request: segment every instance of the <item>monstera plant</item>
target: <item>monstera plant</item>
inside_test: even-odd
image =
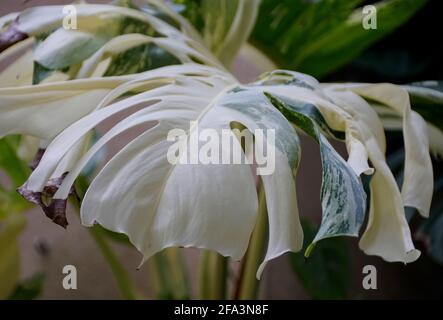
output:
[[[380,256],[387,261],[414,262],[421,254],[413,245],[404,207],[414,207],[423,217],[428,217],[433,188],[433,174],[429,149],[442,154],[441,131],[411,107],[411,96],[442,101],[438,88],[384,84],[322,84],[309,75],[287,70],[269,70],[253,82],[241,84],[229,70],[236,55],[254,28],[260,1],[177,1],[170,6],[161,1],[150,0],[140,7],[124,0],[107,5],[79,3],[69,7],[57,6],[36,7],[1,17],[0,62],[9,64],[0,75],[0,135],[3,148],[23,162],[19,149],[34,150],[32,172],[23,169],[27,178],[12,180],[22,197],[41,207],[48,218],[62,227],[69,227],[66,215],[68,199],[79,208],[82,224],[91,228],[94,237],[109,259],[124,298],[138,298],[132,284],[106,244],[105,235],[125,240],[121,233],[143,254],[143,263],[151,258],[178,259],[178,251],[162,251],[171,247],[197,247],[205,250],[202,255],[200,297],[205,298],[226,298],[227,258],[244,261],[235,298],[257,298],[258,280],[268,261],[289,251],[296,252],[303,248],[303,232],[297,205],[295,179],[301,156],[299,134],[306,134],[317,142],[320,149],[322,168],[321,202],[323,218],[314,238],[305,251],[307,258],[315,249],[316,243],[340,236],[358,237],[367,213],[368,221],[361,235],[360,248],[367,254]],[[264,140],[275,144],[275,169],[259,176],[252,168],[261,168],[257,158],[243,164],[185,164],[168,162],[167,152],[177,142],[169,138],[171,130],[182,130],[179,145],[186,149],[195,131],[206,128],[217,131],[248,132],[265,131]],[[404,179],[400,190],[385,158],[386,145],[384,126],[402,128],[405,148]],[[109,142],[124,132],[142,125],[144,129],[106,162],[88,170]],[[258,135],[251,140],[238,137],[232,143],[248,159],[248,147],[270,153],[271,149],[258,143]],[[343,159],[330,143],[330,139],[345,142],[349,158]],[[7,215],[13,209],[5,207],[4,219],[11,225],[11,237],[20,230],[21,224]],[[99,124],[116,116],[120,119],[106,132],[97,134]],[[320,59],[321,51],[306,50],[306,59]],[[370,176],[369,193],[364,192],[361,175]],[[270,61],[254,48],[253,55],[261,61]],[[1,189],[7,200],[17,194]],[[346,7],[350,15],[356,4]],[[254,41],[261,41],[255,28]]]

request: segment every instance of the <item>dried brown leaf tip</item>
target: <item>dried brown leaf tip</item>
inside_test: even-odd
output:
[[[44,154],[46,149],[42,148],[39,148],[29,166],[31,170],[35,170],[39,164]]]
[[[29,190],[26,183],[21,187],[16,190],[27,200],[31,202],[40,206],[43,210],[46,216],[52,220],[55,223],[65,228],[67,227],[68,223],[66,216],[67,199],[53,199],[54,195],[60,186],[67,173],[64,173],[61,177],[50,179],[47,184],[41,192],[37,192]],[[77,195],[73,187],[70,193],[73,197]]]
[[[4,51],[5,50],[16,43],[28,38],[27,34],[21,32],[17,27],[18,23],[17,20],[12,23],[6,31],[0,33],[0,52]]]

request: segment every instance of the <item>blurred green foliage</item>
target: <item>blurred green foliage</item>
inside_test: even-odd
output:
[[[19,282],[14,291],[9,297],[8,300],[29,300],[36,299],[42,293],[43,287],[46,277],[44,273],[37,273],[31,277],[21,282]]]
[[[10,216],[1,220],[0,229],[0,300],[8,297],[12,293],[15,288],[20,275],[20,257],[18,245],[18,239],[25,226],[25,219],[23,215],[18,213],[8,215]]]
[[[280,1],[268,0],[262,0],[260,11],[256,25],[251,37],[251,42],[275,62],[279,67],[307,73],[316,77],[322,77],[328,74],[354,59],[375,42],[386,36],[407,21],[425,4],[427,0],[386,0],[374,3],[377,10],[377,29],[365,30],[362,25],[363,13],[362,0],[321,0],[317,1],[299,0],[284,0]]]
[[[347,297],[351,280],[351,269],[350,256],[346,241],[342,238],[336,237],[323,240],[318,242],[315,249],[308,259],[304,257],[303,252],[314,238],[318,228],[313,224],[307,221],[302,221],[302,225],[304,232],[304,250],[297,253],[290,253],[289,258],[293,269],[297,275],[299,280],[312,299],[342,299]]]

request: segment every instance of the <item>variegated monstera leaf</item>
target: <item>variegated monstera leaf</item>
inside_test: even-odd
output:
[[[269,235],[266,255],[257,275],[261,273],[267,261],[289,251],[298,251],[302,248],[303,234],[299,220],[294,177],[300,160],[300,146],[296,130],[306,133],[319,143],[323,172],[320,196],[323,213],[321,226],[307,253],[322,239],[341,235],[358,236],[366,211],[366,196],[360,180],[360,174],[372,175],[368,224],[360,242],[360,247],[369,254],[378,255],[388,261],[412,262],[420,254],[414,247],[404,212],[404,205],[415,207],[426,217],[433,188],[426,122],[411,109],[407,89],[386,84],[322,85],[310,76],[289,71],[274,71],[249,84],[240,84],[205,47],[198,35],[184,20],[156,1],[149,1],[155,7],[148,13],[137,9],[103,5],[78,5],[79,31],[62,29],[61,7],[44,7],[32,9],[0,21],[22,40],[2,52],[0,60],[6,59],[26,46],[26,42],[36,42],[36,49],[24,55],[0,75],[2,86],[12,79],[11,87],[0,89],[0,137],[10,134],[22,134],[40,138],[48,146],[34,171],[20,191],[24,197],[42,206],[48,217],[66,227],[66,203],[76,179],[85,167],[108,142],[123,132],[142,124],[150,126],[115,154],[93,179],[82,201],[81,216],[84,225],[99,223],[108,229],[126,234],[146,259],[164,248],[174,246],[190,246],[208,249],[239,260],[244,254],[257,218],[256,178],[250,164],[185,164],[168,162],[168,152],[175,142],[168,138],[171,131],[179,129],[186,134],[180,145],[187,146],[198,129],[229,130],[241,126],[251,133],[275,131],[275,170],[261,177],[268,213]],[[406,178],[400,192],[384,158],[385,144],[383,125],[375,110],[374,103],[391,110],[402,120],[407,155],[405,166]],[[127,115],[95,142],[90,139],[91,132],[102,122],[118,114]],[[330,138],[345,141],[349,157],[346,162],[329,143]],[[251,158],[246,144],[233,138],[233,144],[245,158]],[[271,150],[254,141],[250,144],[264,152]],[[265,141],[272,141],[274,137],[264,134]]]
[[[7,117],[2,119],[2,135],[19,133],[27,135],[24,141],[28,141],[32,135],[40,139],[40,147],[32,166],[37,164],[46,147],[57,134],[71,123],[92,111],[110,90],[132,79],[134,74],[164,66],[194,62],[223,69],[222,64],[205,47],[198,33],[182,18],[161,1],[149,0],[143,7],[137,8],[127,1],[116,1],[121,5],[100,5],[83,3],[68,7],[62,6],[47,6],[31,8],[19,13],[10,14],[0,19],[0,64],[10,64],[0,75],[0,87],[15,87],[17,91],[11,91],[5,95],[5,102],[2,107],[13,111],[15,122],[9,122]],[[45,85],[64,81],[102,77],[103,81],[82,83],[77,86],[74,81],[70,82],[68,93],[63,87],[54,86],[51,96],[42,99],[40,104],[31,103],[34,107],[52,110],[51,115],[58,119],[54,127],[49,126],[40,121],[41,127],[35,131],[36,127],[30,131],[26,128],[33,119],[29,117],[30,105],[23,104],[18,101],[10,103],[8,96],[20,95],[21,87],[35,84]],[[57,185],[92,137],[91,132],[71,150],[52,177],[52,184]],[[59,97],[73,94],[78,98],[71,101],[77,112],[62,111],[56,107]],[[42,206],[49,217],[63,226],[68,222],[63,218],[57,217],[38,199],[33,200]],[[83,99],[91,99],[95,106],[90,109],[79,102]],[[54,190],[49,186],[45,192],[51,194]],[[75,20],[67,19],[69,12]],[[97,89],[92,95],[89,89]]]

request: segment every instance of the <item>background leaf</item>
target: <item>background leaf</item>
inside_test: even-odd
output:
[[[117,76],[137,73],[169,65],[180,64],[180,60],[167,51],[152,43],[142,44],[115,55],[112,60],[104,76]]]
[[[30,207],[30,203],[25,200],[16,192],[16,188],[22,185],[26,180],[30,171],[27,164],[19,158],[16,151],[20,142],[20,136],[10,136],[5,138],[0,139],[0,169],[10,180],[11,186],[0,185],[0,219],[8,216],[12,212],[18,212]]]
[[[240,48],[247,39],[255,23],[259,5],[259,0],[173,0],[176,5],[175,9],[192,23],[197,30],[201,33],[205,45],[219,58],[221,62],[228,66],[231,64]]]
[[[4,299],[8,297],[14,289],[20,274],[20,258],[18,246],[17,244],[18,238],[25,225],[25,219],[23,215],[19,214],[11,214],[5,219],[0,220],[0,299]]]
[[[257,22],[251,38],[252,43],[262,50],[281,67],[295,70],[307,73],[317,77],[322,77],[355,58],[371,45],[393,31],[404,23],[425,4],[427,0],[386,0],[375,3],[377,10],[377,30],[365,30],[362,25],[362,8],[357,6],[361,4],[361,0],[323,0],[319,1],[289,0],[283,1],[263,0]]]
[[[27,178],[30,171],[26,163],[19,158],[16,153],[16,150],[20,141],[20,136],[10,136],[0,140],[0,168],[5,171],[7,175],[11,178],[12,183],[17,186],[20,186]]]
[[[306,291],[313,299],[341,299],[346,298],[350,287],[351,266],[350,261],[350,257],[346,243],[343,238],[330,238],[323,241],[319,242],[316,249],[309,258],[305,258],[302,253],[290,253],[289,257],[291,265],[298,278]],[[316,228],[312,223],[302,220],[302,224],[305,236],[304,245],[304,249],[313,240],[316,233]]]
[[[15,289],[15,291],[9,296],[8,300],[29,300],[36,299],[42,292],[44,283],[47,276],[43,273],[39,273],[19,283]]]
[[[427,121],[431,123],[441,130],[443,131],[443,81],[425,81],[423,82],[418,82],[405,86],[409,94],[413,110],[417,112]]]

